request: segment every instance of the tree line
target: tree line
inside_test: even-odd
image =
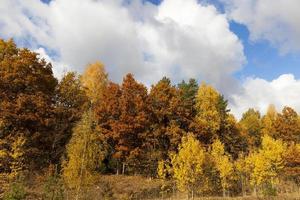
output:
[[[37,171],[55,165],[65,184],[80,194],[84,187],[93,182],[94,174],[111,174],[140,175],[161,179],[163,183],[173,182],[178,190],[188,191],[190,195],[212,195],[221,194],[225,196],[259,192],[275,193],[280,180],[288,180],[300,185],[300,119],[296,111],[289,107],[284,107],[281,112],[277,112],[274,106],[270,105],[266,114],[262,115],[256,110],[251,108],[244,113],[238,122],[230,112],[227,100],[213,87],[205,83],[198,84],[196,80],[192,79],[173,85],[168,77],[164,77],[149,88],[135,80],[133,74],[127,74],[120,85],[110,80],[103,65],[99,62],[87,65],[83,74],[68,72],[59,81],[54,77],[51,64],[39,58],[37,54],[25,48],[18,48],[12,39],[7,41],[0,39],[0,174],[5,174],[11,182],[26,171]],[[162,190],[170,190],[166,185]]]

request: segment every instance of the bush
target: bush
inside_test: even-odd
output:
[[[20,182],[15,182],[11,184],[8,191],[6,193],[5,191],[4,198],[2,199],[7,200],[23,200],[25,199],[27,195],[24,184]]]
[[[50,175],[46,180],[44,184],[44,191],[43,195],[45,199],[50,200],[62,200],[64,199],[64,195],[63,184],[59,176],[57,175]]]

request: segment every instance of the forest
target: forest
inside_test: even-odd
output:
[[[142,83],[136,81],[133,74],[124,75],[122,83],[116,83],[110,80],[103,64],[99,62],[88,64],[82,75],[75,72],[66,72],[60,80],[54,77],[51,64],[40,58],[37,53],[25,48],[18,48],[13,40],[0,40],[0,199],[9,200],[34,199],[103,199],[108,200],[121,199],[204,199],[209,197],[222,198],[252,198],[272,197],[280,199],[300,199],[300,118],[296,111],[288,105],[278,112],[272,104],[264,115],[251,107],[243,113],[241,119],[237,120],[228,108],[228,103],[224,96],[209,84],[192,79],[174,85],[166,76],[148,88]]]

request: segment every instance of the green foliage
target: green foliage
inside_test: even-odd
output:
[[[44,184],[43,188],[44,190],[43,195],[45,200],[63,200],[64,198],[64,187],[63,182],[59,175],[58,174],[54,174],[49,176],[48,176]]]
[[[4,194],[4,198],[2,199],[7,200],[24,200],[26,198],[27,194],[24,184],[21,182],[13,182],[10,186],[8,191]]]

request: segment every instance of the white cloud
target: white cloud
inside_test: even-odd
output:
[[[87,63],[99,60],[104,62],[112,79],[119,82],[125,73],[132,72],[140,80],[150,84],[159,79],[164,75],[173,77],[175,81],[191,77],[204,79],[226,92],[233,84],[234,80],[230,75],[240,69],[245,61],[242,44],[234,33],[229,30],[229,24],[225,15],[220,14],[213,6],[199,4],[196,0],[165,0],[158,6],[138,0],[133,0],[126,4],[121,0],[101,0],[97,1],[89,0],[82,1],[78,0],[52,0],[49,5],[42,3],[38,0],[1,0],[0,5],[0,34],[5,37],[14,37],[19,40],[29,41],[33,49],[37,49],[41,45],[53,50],[60,56],[54,62],[64,63],[74,70],[81,71]],[[62,70],[58,66],[54,65],[54,71],[59,74]]]
[[[270,41],[275,47],[279,47],[281,53],[300,52],[300,14],[299,10],[300,6],[300,0],[219,0],[225,3],[226,11],[230,18],[238,22],[247,26],[250,32],[250,36],[253,41],[263,39]]]
[[[230,104],[231,111],[239,118],[241,117],[242,113],[246,111],[249,108],[254,108],[258,110],[264,114],[267,109],[269,104],[274,104],[279,112],[285,106],[289,106],[300,112],[300,93],[296,91],[300,91],[300,80],[295,79],[294,75],[290,74],[284,74],[275,79],[271,81],[267,81],[263,79],[257,78],[249,78],[243,83],[243,87],[242,92],[232,95],[232,100]]]
[[[53,68],[53,73],[58,77],[56,78],[61,79],[64,74],[69,71],[71,71],[73,70],[69,68],[68,65],[65,64],[58,61],[54,60],[49,56],[44,48],[40,47],[40,48],[33,50],[34,52],[38,53],[38,57],[41,59],[44,59],[47,63],[51,63],[52,65],[57,67]]]

